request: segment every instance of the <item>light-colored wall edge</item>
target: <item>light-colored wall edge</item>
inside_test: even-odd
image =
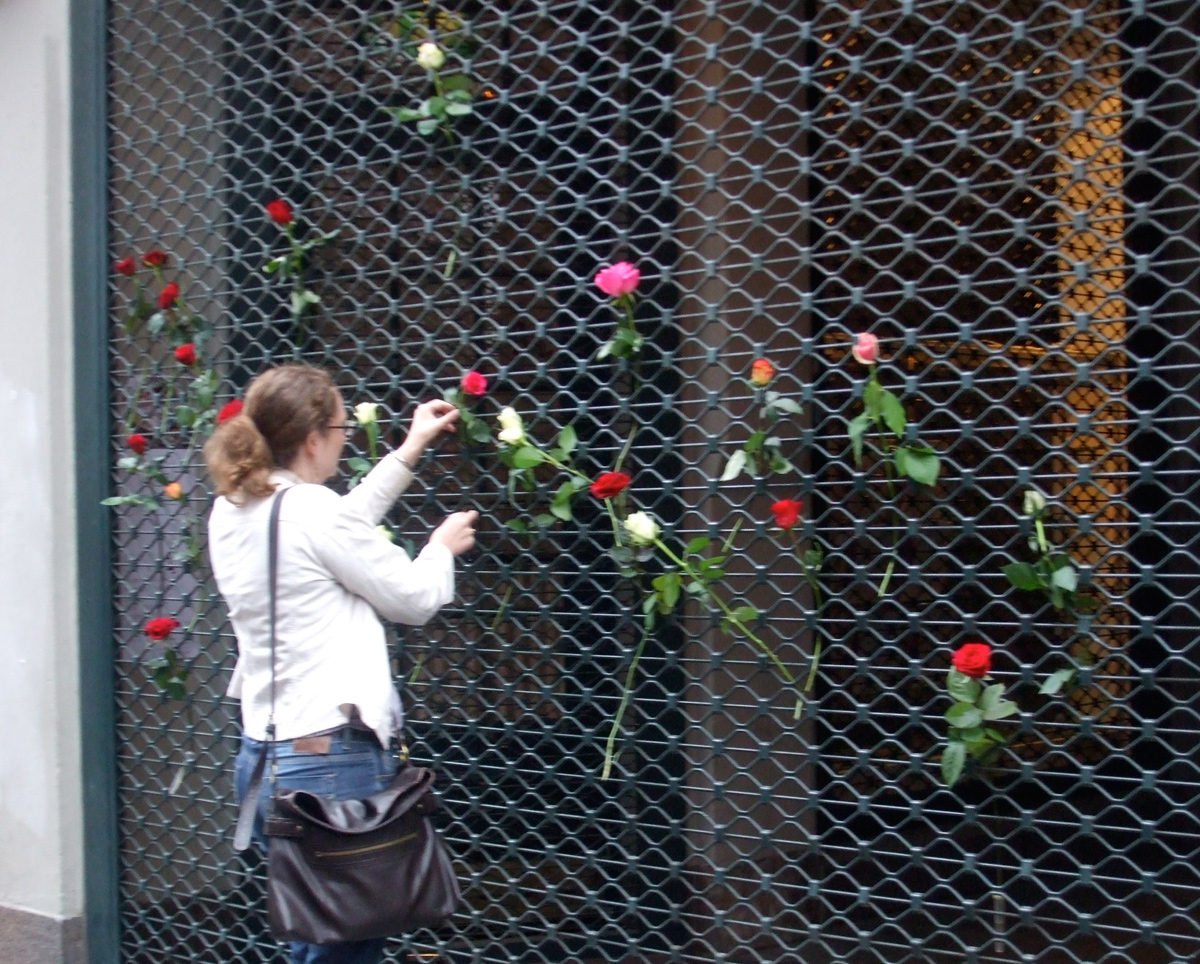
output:
[[[0,702],[5,708],[5,735],[0,750],[0,904],[23,909],[20,920],[70,921],[82,913],[82,813],[79,742],[78,654],[75,579],[71,254],[71,187],[68,0],[10,0],[0,5],[0,86],[22,94],[0,102],[0,209],[5,215],[5,230],[0,233],[0,291],[4,291],[5,309],[0,316],[0,464],[0,664]]]
[[[8,964],[83,964],[85,960],[82,917],[62,918],[40,914],[26,910],[0,906],[0,960]]]

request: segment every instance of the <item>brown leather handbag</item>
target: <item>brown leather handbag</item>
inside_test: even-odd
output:
[[[398,770],[389,788],[363,799],[337,800],[302,790],[274,791],[264,826],[268,841],[268,910],[271,933],[280,939],[323,944],[379,938],[440,922],[454,912],[461,900],[458,883],[448,856],[431,820],[438,803],[433,793],[434,773],[428,768],[408,766]],[[240,813],[234,846],[241,851],[249,846],[268,754],[273,752],[274,740],[276,591],[278,518],[283,492],[278,493],[272,506],[269,526],[271,670],[271,717],[267,729],[268,743],[256,764]]]
[[[268,908],[271,932],[278,938],[318,944],[383,937],[441,921],[454,912],[461,898],[454,871],[430,819],[437,805],[432,790],[435,775],[430,769],[410,766],[399,770],[390,788],[364,799],[339,801],[301,790],[278,792],[264,827],[268,838]]]

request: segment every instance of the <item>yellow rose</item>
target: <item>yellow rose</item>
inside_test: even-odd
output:
[[[164,486],[163,491],[164,496],[172,500],[181,501],[184,496],[184,492],[182,484],[177,481],[168,483]]]
[[[517,445],[525,440],[525,434],[521,417],[512,407],[504,407],[498,415],[498,421],[501,427],[498,437],[501,442],[510,445]]]
[[[378,418],[378,412],[379,404],[371,402],[363,402],[355,406],[354,411],[354,416],[358,425],[363,426],[375,423]]]
[[[439,46],[435,43],[428,41],[419,45],[416,58],[419,65],[428,70],[435,71],[440,69],[445,64],[445,55]]]
[[[652,545],[660,534],[660,528],[653,518],[643,511],[639,511],[630,514],[624,521],[624,527],[633,543],[639,545]]]

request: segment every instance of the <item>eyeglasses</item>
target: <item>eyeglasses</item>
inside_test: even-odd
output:
[[[326,425],[326,429],[329,430],[339,429],[343,431],[345,438],[349,439],[358,427],[356,422],[351,421],[341,424]]]

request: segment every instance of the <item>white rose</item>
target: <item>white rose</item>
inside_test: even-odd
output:
[[[498,437],[501,442],[510,445],[515,445],[525,441],[525,434],[521,417],[512,407],[504,407],[498,415],[498,421],[501,427]]]
[[[643,511],[639,511],[630,514],[624,521],[624,526],[631,540],[637,545],[652,545],[661,532],[660,528],[653,518]]]
[[[437,44],[432,42],[425,42],[419,45],[416,58],[419,65],[428,70],[435,71],[440,69],[445,64],[445,54]]]
[[[1036,489],[1025,490],[1023,504],[1023,510],[1024,514],[1032,516],[1039,514],[1045,507],[1046,501],[1043,495]]]
[[[363,402],[355,406],[354,411],[354,416],[358,425],[363,426],[375,423],[378,418],[378,412],[379,404],[371,402]]]

